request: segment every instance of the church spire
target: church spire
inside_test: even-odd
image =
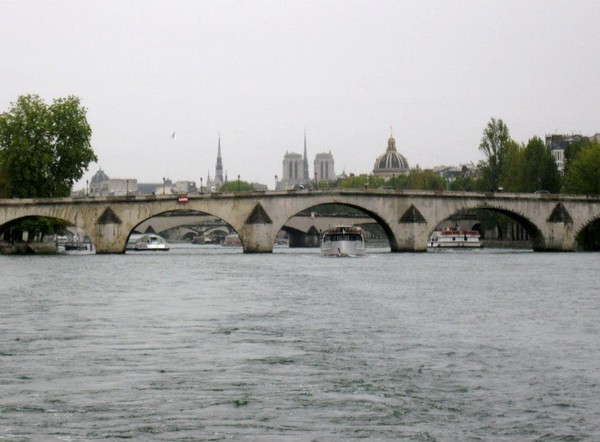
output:
[[[215,180],[219,181],[221,185],[224,182],[223,177],[223,168],[221,154],[221,144],[220,135],[219,133],[218,144],[218,152],[216,165],[215,176]]]

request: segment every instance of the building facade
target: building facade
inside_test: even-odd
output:
[[[87,190],[88,195],[93,197],[98,196],[120,196],[135,195],[139,194],[137,179],[132,178],[128,179],[121,179],[109,178],[107,174],[100,168],[94,175],[89,183],[89,187]]]
[[[90,181],[88,190],[89,196],[102,196],[102,183],[109,180],[108,175],[100,168],[93,176]]]
[[[331,151],[327,153],[320,153],[315,156],[314,164],[315,178],[317,182],[330,182],[335,180],[334,160]]]
[[[564,173],[565,157],[565,150],[569,145],[587,138],[577,134],[568,135],[560,134],[547,134],[545,138],[545,143],[556,162],[558,170],[562,174]]]
[[[281,179],[276,182],[276,190],[287,190],[296,188],[301,186],[303,187],[308,186],[310,179],[307,153],[306,132],[304,138],[304,156],[298,153],[286,151],[282,164],[282,174]]]

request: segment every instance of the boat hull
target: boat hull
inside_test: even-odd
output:
[[[473,230],[467,231],[447,229],[443,231],[437,231],[433,233],[428,242],[428,249],[477,249],[482,247],[483,245],[480,240],[480,236],[478,232]]]
[[[163,238],[157,235],[153,234],[144,234],[138,239],[136,241],[134,245],[133,250],[138,251],[168,251],[170,248],[168,244]]]
[[[430,242],[427,247],[432,249],[441,248],[449,248],[458,249],[456,248],[475,249],[482,248],[483,245],[480,243],[458,242],[452,243],[434,243]]]
[[[325,232],[321,238],[321,253],[325,256],[363,256],[366,252],[366,244],[362,229],[359,227],[342,225],[344,226],[335,226]]]
[[[366,253],[366,248],[364,242],[354,241],[330,241],[321,246],[321,251],[324,256],[341,256],[339,257],[361,256]]]
[[[169,246],[136,246],[134,250],[139,251],[169,251]]]

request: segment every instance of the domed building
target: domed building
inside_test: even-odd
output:
[[[105,172],[100,168],[94,175],[91,179],[89,186],[89,196],[98,196],[102,195],[102,191],[103,183],[108,182],[109,178]]]
[[[397,151],[394,137],[391,135],[388,140],[388,144],[386,152],[378,157],[374,164],[373,174],[386,180],[394,176],[405,174],[409,173],[409,165],[407,159]]]

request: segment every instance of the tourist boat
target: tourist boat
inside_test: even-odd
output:
[[[483,245],[480,240],[480,235],[478,231],[474,230],[462,230],[455,228],[448,228],[434,231],[428,241],[428,248],[434,249],[439,248],[481,248]]]
[[[140,251],[168,251],[170,248],[166,241],[161,237],[155,234],[144,234],[135,241],[133,250]]]
[[[334,226],[323,233],[321,240],[321,251],[324,256],[360,256],[366,254],[366,244],[363,231],[360,227],[339,225],[341,226]]]
[[[81,255],[94,254],[96,253],[94,245],[91,242],[87,241],[77,245],[59,245],[57,248],[58,253],[69,255]]]

